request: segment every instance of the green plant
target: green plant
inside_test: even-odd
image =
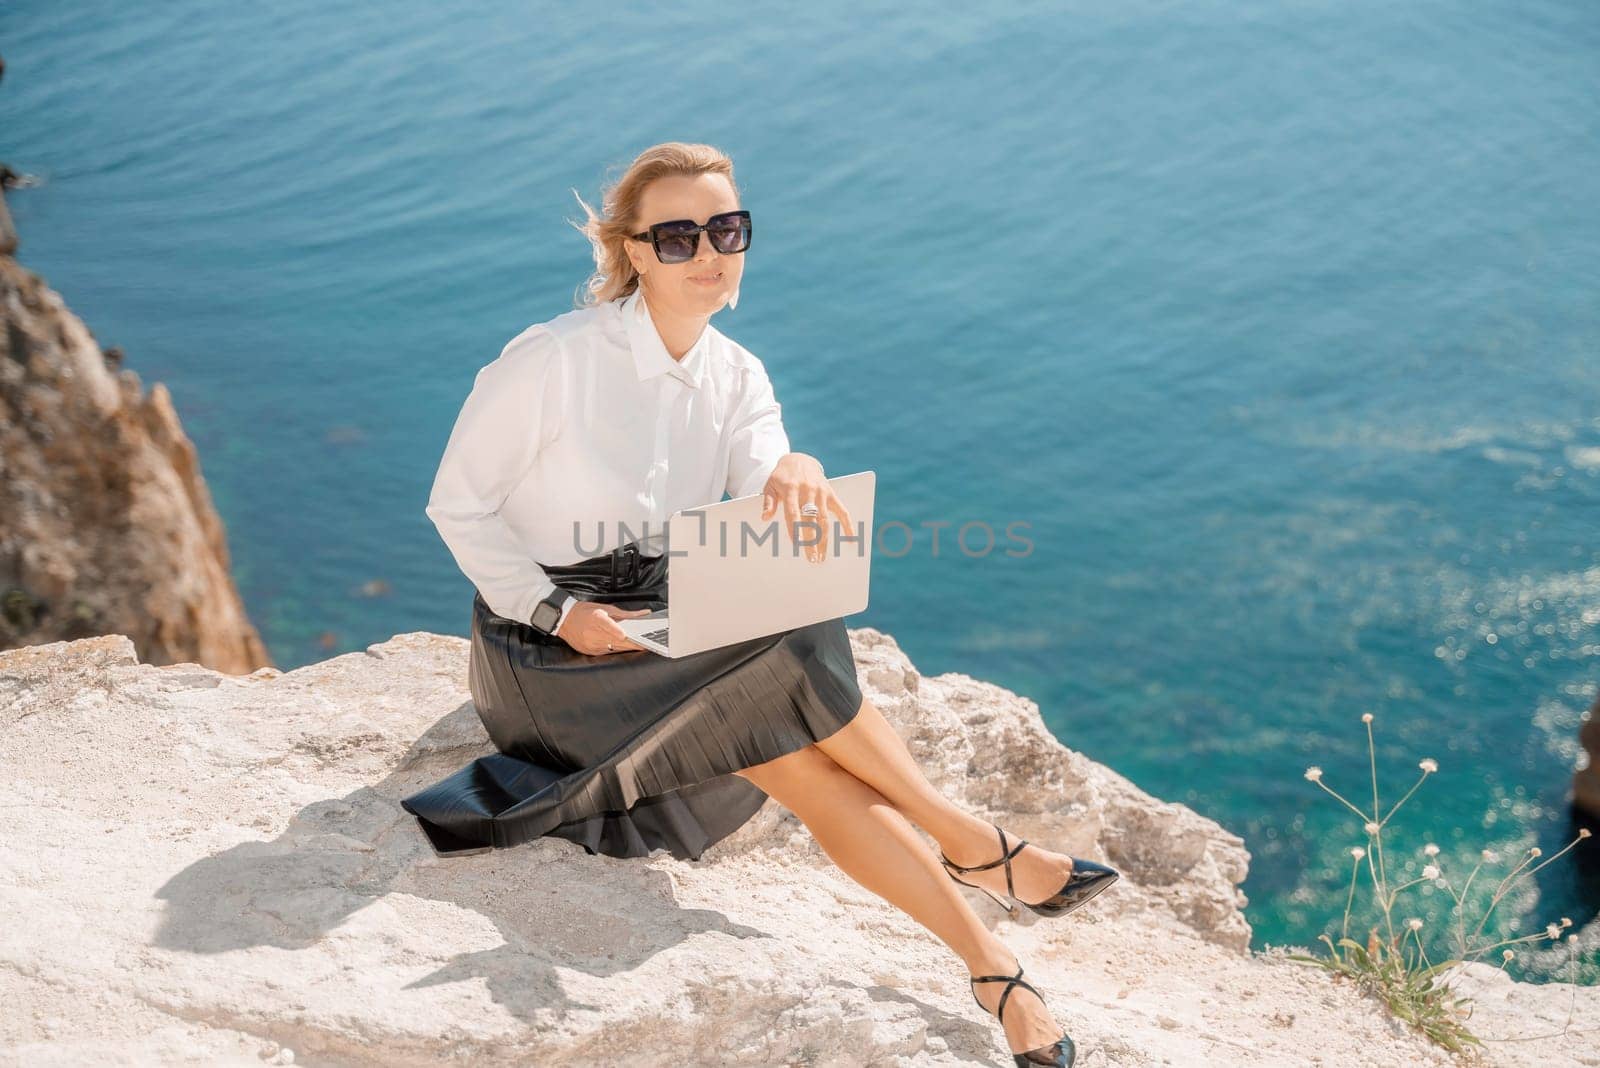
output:
[[[1378,996],[1397,1017],[1411,1023],[1437,1044],[1455,1053],[1484,1042],[1464,1026],[1471,1013],[1471,998],[1457,996],[1448,978],[1440,974],[1497,948],[1539,939],[1558,941],[1571,920],[1565,917],[1536,933],[1473,947],[1492,911],[1516,884],[1591,835],[1582,827],[1573,842],[1535,867],[1522,871],[1529,861],[1542,855],[1539,847],[1531,847],[1522,861],[1500,881],[1470,937],[1466,933],[1466,899],[1484,863],[1498,859],[1492,850],[1484,850],[1459,893],[1441,869],[1438,846],[1428,843],[1422,851],[1427,860],[1420,877],[1391,887],[1383,850],[1383,828],[1437,766],[1431,757],[1419,761],[1421,777],[1386,814],[1381,815],[1372,729],[1373,714],[1361,716],[1366,728],[1372,784],[1372,812],[1364,811],[1324,784],[1320,767],[1308,767],[1305,776],[1360,817],[1371,847],[1351,847],[1353,862],[1343,924],[1337,943],[1328,933],[1317,936],[1330,947],[1328,958],[1292,953],[1287,959],[1315,965],[1355,981],[1363,992]],[[1394,921],[1395,904],[1401,892],[1427,881],[1451,894],[1456,925],[1456,956],[1436,963],[1430,960],[1422,938],[1423,920],[1409,917],[1397,934]],[[1384,933],[1380,938],[1378,924],[1370,927],[1365,945],[1349,936],[1350,916],[1363,859],[1369,873]],[[1567,935],[1566,942],[1576,981],[1576,935]],[[1514,958],[1514,950],[1505,948],[1499,968]]]

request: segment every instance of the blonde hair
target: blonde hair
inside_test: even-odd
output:
[[[694,176],[711,173],[725,175],[737,199],[739,193],[730,156],[709,144],[674,142],[659,143],[638,154],[615,183],[602,191],[603,216],[598,216],[574,189],[573,193],[588,218],[583,223],[567,220],[590,240],[597,268],[581,286],[574,307],[589,307],[630,295],[637,289],[639,277],[625,251],[625,243],[631,234],[639,232],[638,213],[644,190],[655,180],[668,175]]]

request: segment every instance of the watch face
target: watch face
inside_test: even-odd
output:
[[[542,631],[548,633],[552,631],[556,622],[560,616],[560,610],[547,602],[540,602],[536,607],[532,616],[532,625]]]

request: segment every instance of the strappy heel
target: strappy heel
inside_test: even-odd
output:
[[[1054,1068],[1072,1068],[1076,1054],[1075,1044],[1067,1033],[1063,1033],[1059,1038],[1050,1044],[1020,1053],[1012,1052],[1014,1064],[1018,1068],[1029,1068],[1033,1066],[1050,1066]],[[1043,1000],[1037,989],[1021,978],[1024,969],[1019,961],[1015,975],[991,975],[971,977],[970,983],[987,982],[1004,982],[1008,984],[1003,991],[994,1014],[1000,1021],[1003,1029],[1003,1012],[1014,986],[1022,986]],[[977,996],[975,985],[972,991],[975,1000],[986,1013],[990,1011]]]
[[[994,861],[969,867],[956,866],[941,850],[940,860],[950,878],[963,885],[984,891],[1009,913],[1015,915],[1015,905],[1000,897],[986,887],[958,878],[956,873],[986,870],[1004,863],[1008,895],[1037,914],[1045,916],[1058,916],[1070,913],[1107,888],[1120,877],[1120,873],[1113,868],[1088,860],[1071,857],[1073,869],[1065,885],[1058,891],[1043,901],[1035,903],[1024,902],[1016,898],[1011,861],[1029,842],[1019,838],[1014,848],[1009,847],[1004,830],[992,824],[999,835],[1002,856]]]

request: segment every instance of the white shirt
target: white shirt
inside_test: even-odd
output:
[[[778,402],[761,360],[708,324],[680,363],[669,354],[651,319],[641,290],[625,298],[567,312],[520,332],[477,376],[448,440],[425,510],[458,564],[496,615],[527,623],[537,603],[557,588],[540,564],[571,564],[637,539],[646,555],[664,552],[666,520],[675,511],[758,493],[789,446]]]

